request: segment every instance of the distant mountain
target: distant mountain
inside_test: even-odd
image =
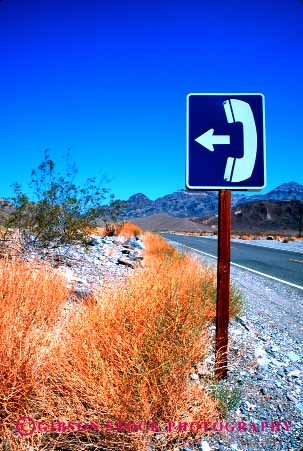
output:
[[[199,217],[215,213],[218,207],[218,196],[217,192],[208,191],[202,192],[191,192],[181,189],[159,198],[154,201],[141,193],[136,194],[130,197],[128,201],[122,203],[124,207],[121,214],[122,219],[127,219],[140,217],[164,213],[180,218]],[[232,200],[235,204],[237,200],[241,200],[243,196],[239,196]]]
[[[296,182],[288,182],[280,185],[268,193],[263,195],[248,196],[244,199],[238,201],[237,204],[241,203],[245,203],[259,201],[285,201],[298,200],[303,201],[303,185]]]
[[[124,202],[124,205],[127,205],[126,209],[123,210],[123,217],[126,218],[133,217],[137,217],[154,214],[155,212],[154,201],[150,200],[147,196],[141,193],[137,193],[129,198],[127,202]]]
[[[297,200],[285,201],[265,201],[260,201],[243,204],[237,206],[232,209],[232,231],[240,233],[263,233],[298,234],[300,227],[300,220],[303,228],[303,208],[301,203]],[[207,227],[213,230],[217,230],[218,220],[217,214],[208,217],[192,219],[202,227]]]
[[[124,208],[121,216],[125,219],[135,218],[164,213],[180,218],[185,218],[202,217],[216,214],[218,209],[218,193],[215,191],[197,191],[197,192],[181,189],[159,198],[153,201],[141,193],[136,194],[130,197],[126,204],[124,202]],[[259,201],[280,201],[303,200],[303,185],[295,182],[290,182],[281,185],[268,193],[263,195],[259,195],[249,196],[245,194],[232,194],[232,206]]]

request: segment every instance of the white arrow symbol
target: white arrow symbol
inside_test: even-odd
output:
[[[214,135],[214,129],[209,129],[208,131],[201,135],[197,138],[194,140],[204,147],[211,151],[215,151],[213,145],[216,144],[230,144],[230,136],[228,135]]]

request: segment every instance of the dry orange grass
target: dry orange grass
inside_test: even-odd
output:
[[[157,266],[159,263],[157,257],[161,261],[164,257],[170,259],[168,260],[178,262],[184,266],[187,266],[192,273],[194,278],[196,274],[197,279],[202,286],[207,288],[208,299],[212,302],[213,310],[215,316],[215,311],[217,291],[217,276],[215,270],[199,263],[191,257],[186,256],[180,252],[166,241],[165,239],[158,235],[147,232],[145,235],[144,241],[146,246],[145,259],[149,266]],[[238,314],[242,308],[242,299],[240,291],[236,287],[232,285],[230,295],[230,317],[232,318]],[[185,284],[187,279],[184,279]],[[214,317],[209,318],[213,319]]]
[[[105,227],[99,227],[93,228],[88,232],[92,235],[102,236],[113,235],[117,236],[121,235],[127,238],[129,238],[133,236],[136,236],[143,235],[143,232],[141,228],[135,224],[130,223],[126,222],[122,222],[122,223],[113,224],[109,224],[107,228]]]
[[[251,240],[252,238],[252,237],[247,235],[244,235],[240,236],[240,239],[245,240]]]
[[[138,225],[132,223],[124,222],[121,229],[118,233],[118,234],[126,237],[127,238],[131,238],[129,237],[143,235],[143,231],[142,230]]]
[[[148,260],[148,258],[161,257],[161,258],[165,256],[176,257],[181,254],[163,238],[161,236],[153,234],[149,232],[145,232],[144,241],[146,248],[145,256]],[[151,264],[152,266],[152,261]]]
[[[46,371],[47,363],[47,348],[53,340],[53,328],[60,315],[63,304],[66,300],[67,292],[63,280],[51,272],[48,267],[31,265],[21,260],[15,260],[1,259],[0,264],[0,373],[0,400],[1,412],[0,437],[11,436],[14,429],[14,425],[18,417],[27,413],[32,409],[34,399],[40,388],[40,375]]]

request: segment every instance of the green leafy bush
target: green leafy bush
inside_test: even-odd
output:
[[[221,410],[223,414],[227,414],[230,410],[231,411],[235,410],[241,401],[242,391],[240,386],[228,386],[223,382],[219,382],[221,383],[213,384],[210,388],[210,390],[217,401],[219,401]]]
[[[63,173],[58,172],[54,162],[50,157],[48,151],[45,151],[43,161],[31,174],[31,180],[29,187],[32,194],[31,198],[23,192],[19,184],[14,184],[14,196],[11,200],[14,209],[5,224],[6,228],[18,232],[18,236],[23,245],[31,244],[55,246],[77,242],[86,244],[90,241],[89,232],[95,225],[96,218],[102,218],[105,222],[115,221],[119,210],[119,201],[114,201],[114,197],[108,188],[100,186],[104,179],[98,184],[95,178],[88,178],[82,187],[76,184],[75,179],[78,172],[74,164],[70,163],[69,153],[67,157],[66,168]],[[106,200],[110,206],[104,205]]]

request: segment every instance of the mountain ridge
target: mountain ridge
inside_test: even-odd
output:
[[[137,193],[131,196],[128,200],[122,202],[121,219],[140,218],[153,215],[165,213],[178,218],[191,218],[207,216],[216,214],[218,209],[218,192],[214,191],[189,191],[185,189],[180,189],[152,200],[142,193]],[[232,207],[239,205],[263,201],[271,201],[273,202],[298,200],[303,201],[303,185],[294,181],[290,181],[282,184],[265,194],[254,195],[238,194],[232,194]]]

